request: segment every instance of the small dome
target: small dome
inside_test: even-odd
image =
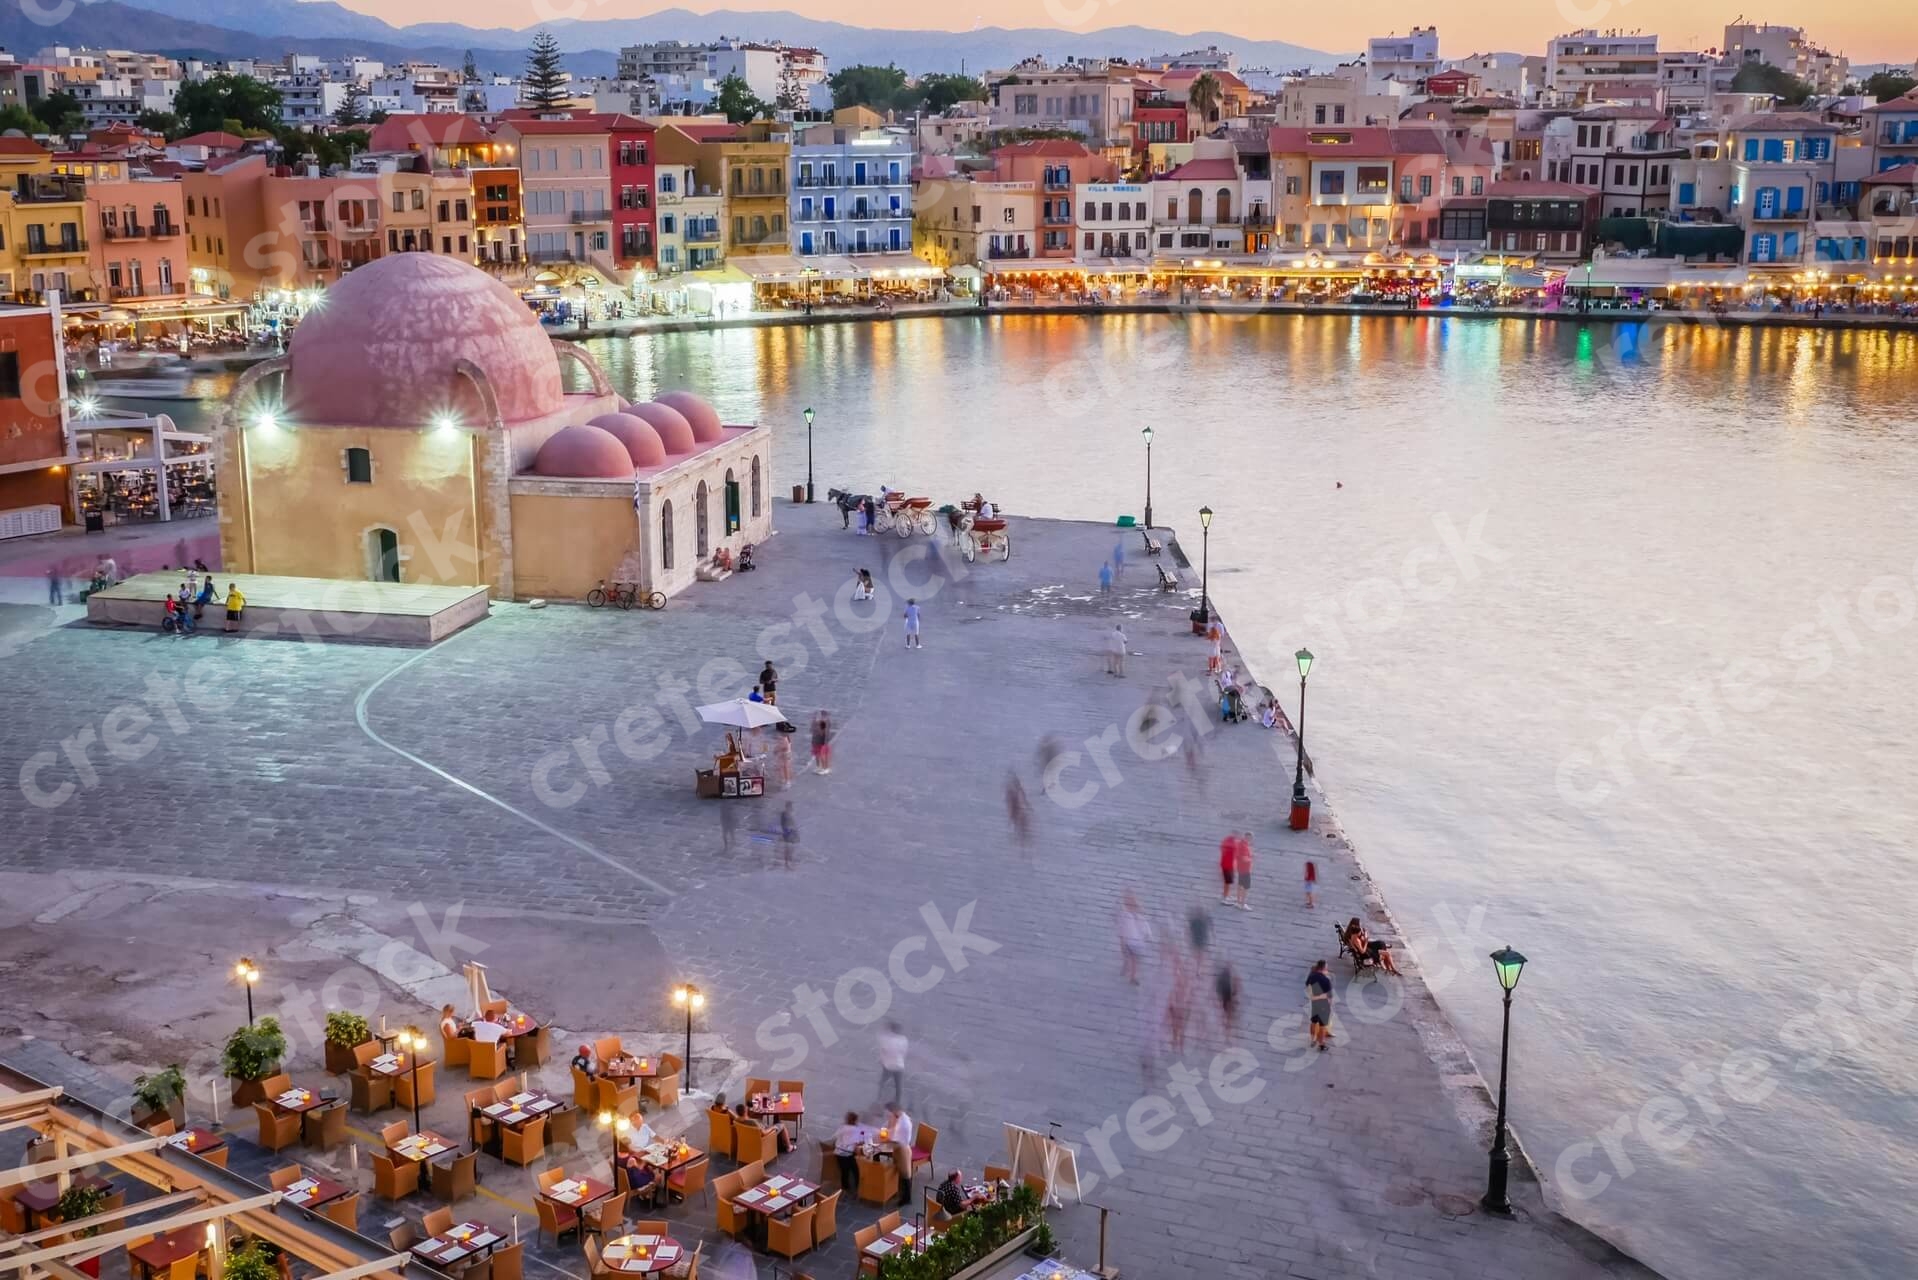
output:
[[[712,443],[724,439],[723,428],[718,414],[707,401],[687,391],[672,391],[657,397],[656,402],[677,411],[691,427],[695,440],[701,443]]]
[[[697,447],[697,438],[686,418],[675,409],[658,401],[632,405],[627,412],[652,426],[660,437],[668,454],[685,455],[693,453]]]
[[[667,455],[665,444],[653,426],[640,417],[624,412],[603,414],[589,420],[588,425],[600,428],[617,437],[627,449],[633,463],[637,467],[664,465]]]
[[[562,478],[627,478],[634,473],[634,464],[626,446],[620,438],[600,427],[582,424],[564,427],[541,445],[531,470],[538,475]]]

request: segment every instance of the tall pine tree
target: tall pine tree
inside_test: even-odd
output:
[[[544,112],[559,109],[570,103],[571,95],[568,89],[569,75],[564,69],[558,40],[542,27],[535,35],[527,60],[527,69],[521,80],[521,100],[528,106]]]

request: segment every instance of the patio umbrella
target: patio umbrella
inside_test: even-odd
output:
[[[787,717],[775,707],[767,703],[751,701],[745,697],[697,707],[699,718],[705,723],[741,728],[754,728],[787,722]]]

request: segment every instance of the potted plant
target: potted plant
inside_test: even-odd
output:
[[[108,1190],[98,1186],[74,1184],[60,1195],[56,1209],[61,1222],[77,1222],[101,1211],[108,1197]],[[100,1256],[76,1263],[79,1270],[97,1279],[100,1274]],[[72,1234],[76,1238],[86,1238],[98,1235],[100,1227],[81,1228]]]
[[[1026,1248],[1027,1254],[1037,1258],[1048,1258],[1057,1251],[1057,1246],[1048,1221],[1041,1217]]]
[[[260,1242],[250,1241],[242,1246],[229,1250],[222,1274],[222,1280],[281,1280],[281,1270],[276,1257],[270,1256]]]
[[[260,1082],[275,1074],[287,1050],[286,1039],[275,1017],[267,1016],[259,1019],[256,1023],[236,1029],[226,1041],[222,1055],[223,1071],[232,1082],[231,1098],[235,1106],[247,1106],[265,1099],[265,1092]]]
[[[372,1039],[368,1021],[363,1017],[350,1011],[338,1010],[326,1015],[324,1049],[326,1071],[331,1074],[338,1075],[350,1073],[357,1064],[354,1053],[356,1048]]]
[[[184,1096],[186,1089],[186,1081],[180,1065],[176,1063],[153,1073],[144,1073],[136,1077],[133,1090],[135,1104],[132,1117],[135,1124],[144,1129],[150,1129],[169,1119],[176,1127],[185,1124]]]

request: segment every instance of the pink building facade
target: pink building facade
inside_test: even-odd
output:
[[[89,235],[92,276],[104,299],[115,303],[185,295],[189,273],[182,184],[176,180],[134,178],[115,181],[93,181],[87,185],[88,217],[92,225]]]

